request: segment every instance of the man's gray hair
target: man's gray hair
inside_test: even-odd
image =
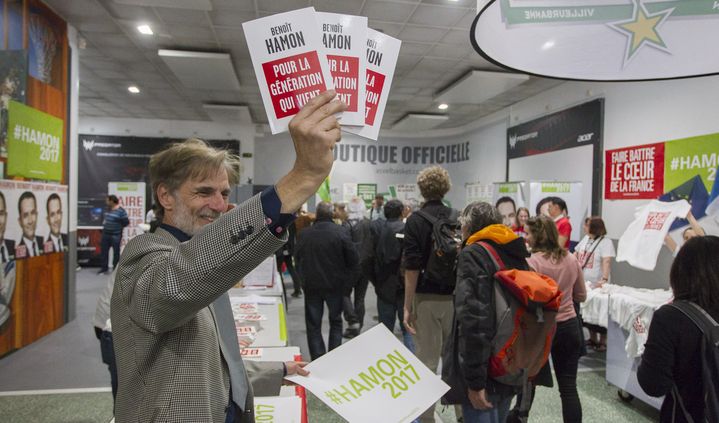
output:
[[[334,208],[332,203],[323,201],[317,204],[315,213],[316,215],[316,220],[332,220],[333,216]]]
[[[157,196],[158,187],[163,184],[167,187],[169,192],[174,195],[183,183],[188,180],[200,180],[214,176],[223,168],[226,170],[229,182],[232,187],[239,182],[240,161],[238,157],[225,150],[219,150],[211,147],[201,139],[191,138],[179,143],[172,144],[167,148],[155,154],[150,158],[149,171],[154,203],[159,207],[155,214],[160,223],[164,215],[164,210]]]
[[[466,206],[459,219],[462,226],[468,225],[468,233],[472,234],[483,229],[488,226],[495,224],[501,224],[503,220],[502,216],[494,206],[485,202],[473,202]]]

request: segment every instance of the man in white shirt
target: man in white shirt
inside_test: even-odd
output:
[[[48,198],[46,203],[47,217],[47,221],[51,232],[45,240],[44,253],[57,252],[62,252],[66,250],[67,246],[67,234],[62,234],[61,231],[63,214],[61,200],[60,196],[56,193],[52,193]]]
[[[37,224],[37,203],[35,195],[31,191],[26,191],[19,197],[18,206],[19,216],[18,221],[22,231],[22,237],[17,244],[16,251],[16,258],[20,259],[30,257],[34,257],[43,254],[43,238],[35,235]]]

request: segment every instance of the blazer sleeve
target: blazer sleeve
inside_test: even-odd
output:
[[[286,231],[279,239],[267,229],[259,195],[256,195],[205,227],[189,241],[182,243],[168,241],[168,237],[160,234],[149,234],[138,236],[129,242],[122,256],[115,282],[116,295],[127,305],[130,319],[144,329],[153,333],[162,333],[181,326],[210,304],[220,295],[228,290],[265,259],[275,252],[287,239]],[[243,229],[247,235],[242,240],[237,234]]]
[[[480,390],[486,388],[488,375],[487,368],[491,352],[491,341],[494,336],[495,326],[495,317],[493,293],[493,270],[487,270],[488,257],[483,261],[480,254],[486,254],[474,245],[464,248],[458,259],[457,282],[455,293],[455,307],[458,326],[458,352],[460,365],[468,388],[475,390]]]
[[[255,396],[279,396],[284,376],[284,368],[282,362],[262,362],[251,360],[244,360],[243,362],[251,385]]]

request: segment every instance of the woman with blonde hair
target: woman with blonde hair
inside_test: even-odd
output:
[[[582,409],[576,386],[577,371],[582,345],[581,329],[572,301],[583,302],[586,298],[586,288],[581,266],[574,255],[569,254],[559,243],[559,234],[553,219],[542,216],[527,220],[527,240],[532,250],[532,256],[526,261],[533,269],[554,279],[562,292],[562,299],[557,318],[557,327],[551,351],[552,362],[560,393],[564,423],[582,421]]]

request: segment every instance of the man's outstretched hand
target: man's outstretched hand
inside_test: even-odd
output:
[[[293,141],[296,157],[294,165],[291,171],[277,183],[276,190],[282,203],[282,213],[291,213],[297,210],[309,197],[313,195],[330,172],[334,160],[333,153],[334,145],[341,140],[340,123],[335,115],[347,109],[347,105],[339,101],[333,101],[336,95],[335,90],[329,90],[318,95],[308,102],[295,116],[289,123],[289,131]]]

